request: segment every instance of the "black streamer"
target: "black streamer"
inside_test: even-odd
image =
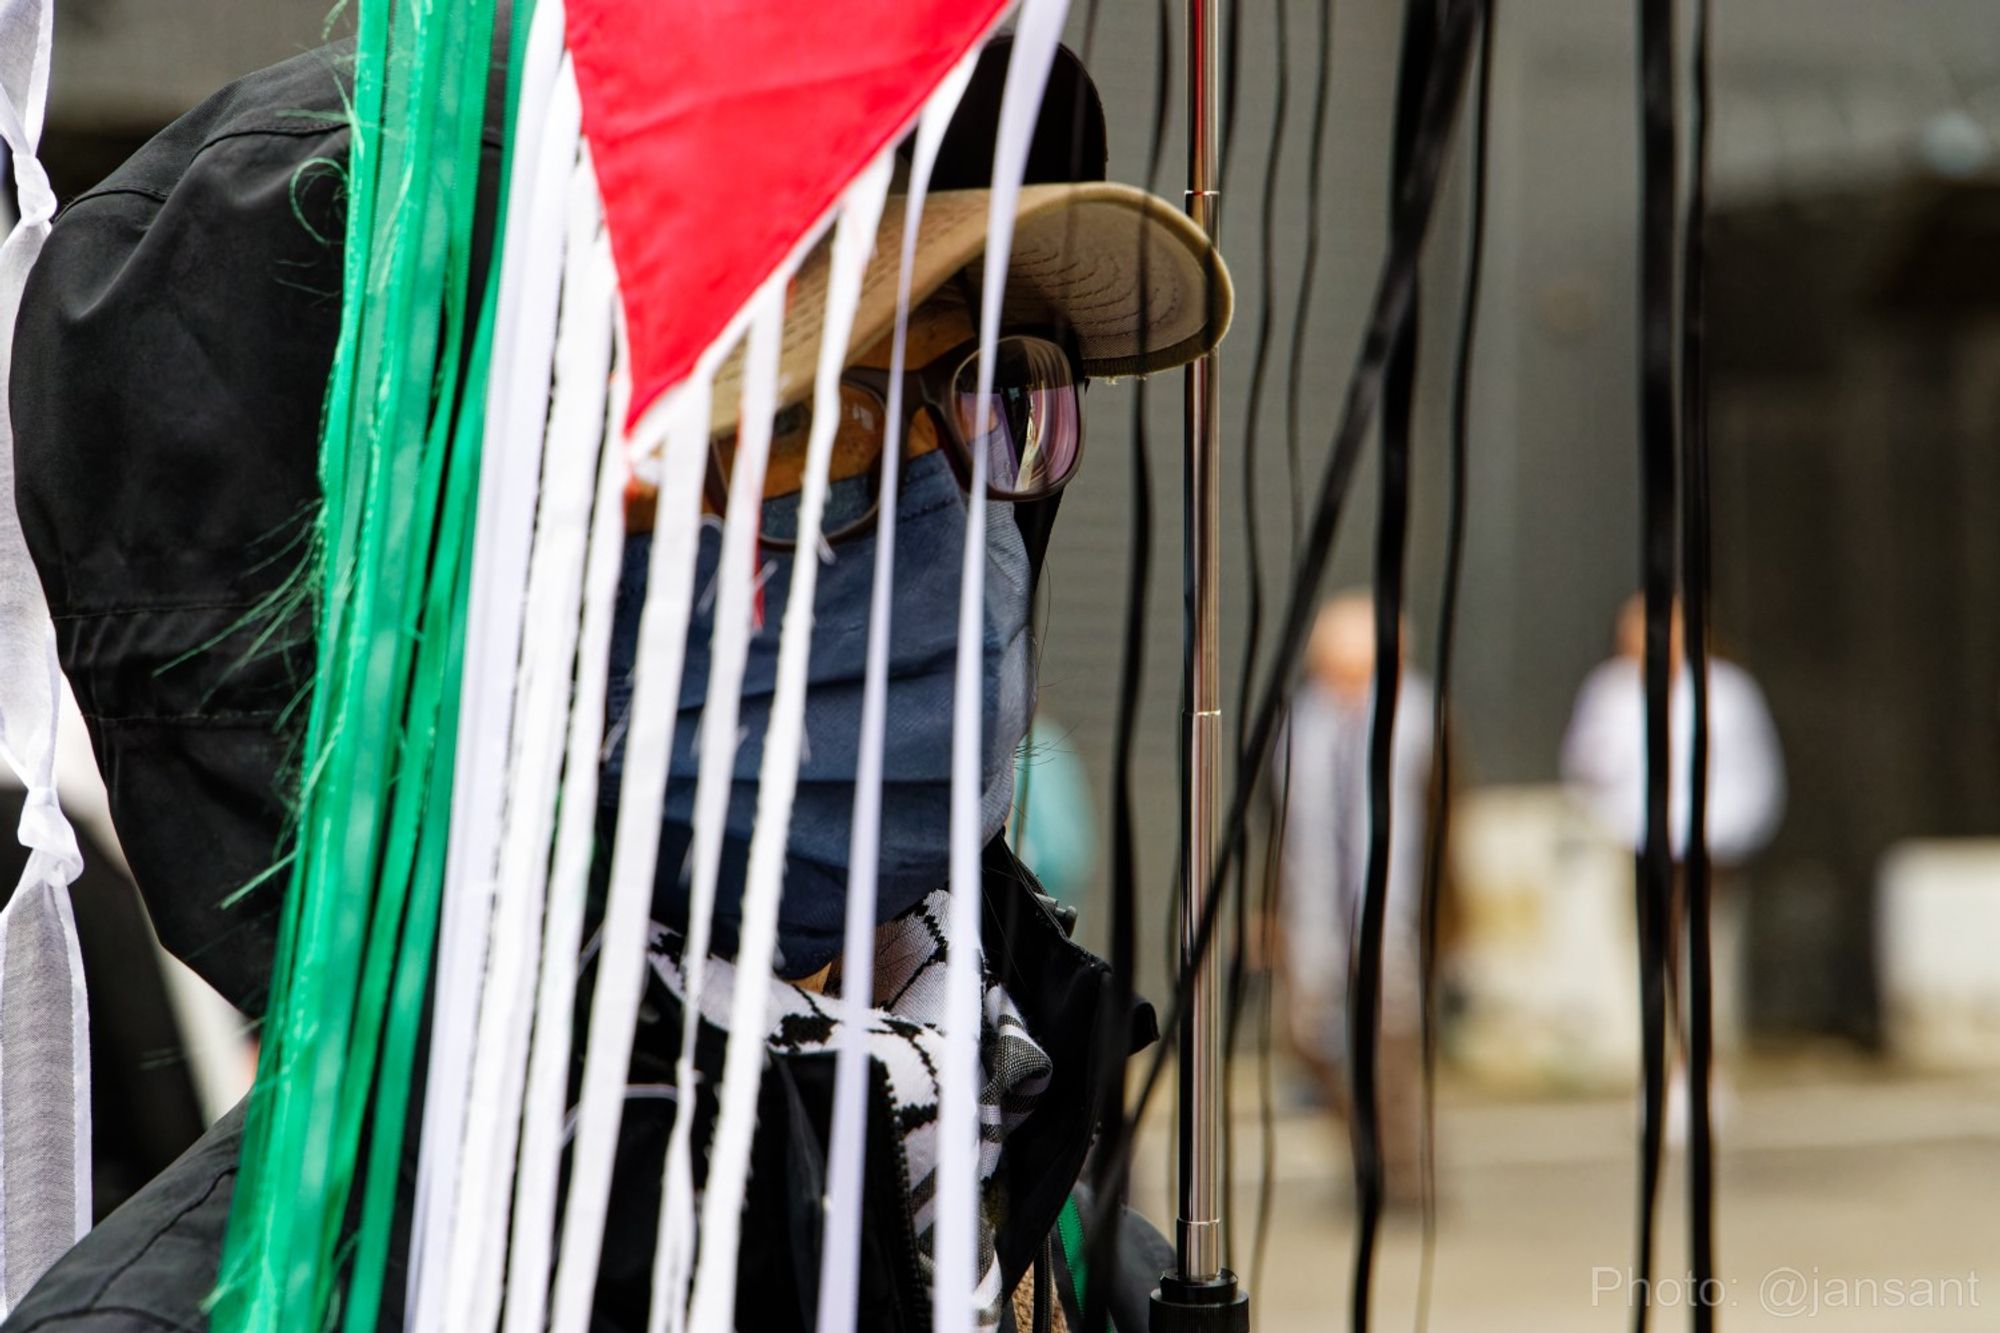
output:
[[[1245,854],[1238,854],[1224,875],[1225,893],[1232,894],[1235,904],[1233,948],[1224,991],[1224,1022],[1220,1112],[1223,1126],[1234,1124],[1234,1081],[1232,1075],[1246,993],[1248,937],[1251,916]],[[1222,40],[1220,130],[1212,215],[1219,244],[1224,207],[1228,198],[1238,117],[1242,22],[1242,0],[1229,0],[1221,11]],[[1261,610],[1260,568],[1253,529],[1249,559],[1250,601],[1248,633],[1254,642]],[[1225,1188],[1219,1201],[1219,1218],[1225,1247],[1223,1261],[1228,1265],[1228,1247],[1234,1236],[1234,1189]],[[1234,1135],[1224,1130],[1219,1141],[1224,1182],[1234,1182]],[[1244,442],[1247,511],[1254,491],[1255,465],[1247,431]],[[1242,742],[1239,699],[1238,746]]]
[[[1259,1066],[1259,1120],[1260,1172],[1255,1233],[1252,1250],[1250,1290],[1257,1290],[1260,1286],[1274,1205],[1275,1137],[1273,1035],[1274,987],[1267,982],[1261,992]],[[1290,756],[1286,757],[1276,802],[1267,802],[1266,838],[1259,911],[1260,941],[1265,959],[1274,958],[1277,946],[1275,925],[1278,902],[1277,887],[1284,826],[1284,811],[1290,796]]]
[[[1410,439],[1416,372],[1419,304],[1412,275],[1412,295],[1391,335],[1386,366],[1380,432],[1379,500],[1374,569],[1375,669],[1368,757],[1368,841],[1364,885],[1348,995],[1348,1036],[1352,1107],[1350,1123],[1357,1206],[1357,1222],[1351,1293],[1351,1323],[1356,1333],[1368,1329],[1375,1247],[1386,1190],[1378,1080],[1383,945],[1393,813],[1394,730],[1400,687],[1401,627],[1407,545]],[[1436,16],[1434,0],[1407,0],[1399,66],[1392,166],[1391,226],[1394,230],[1408,204],[1407,182],[1421,105],[1434,53]]]
[[[1276,300],[1276,200],[1289,97],[1287,4],[1274,6],[1274,107],[1261,196],[1260,300],[1240,447],[1247,579],[1244,652],[1235,707],[1235,750],[1239,767],[1255,763],[1245,752],[1251,686],[1255,677],[1263,626],[1262,544],[1259,537],[1258,486],[1259,425],[1269,361]],[[1249,847],[1247,839],[1229,863],[1236,905],[1236,940],[1229,981],[1225,1049],[1225,1098],[1234,1084],[1227,1074],[1235,1058],[1247,988],[1246,930],[1255,922],[1268,946],[1273,899],[1271,885],[1277,857],[1278,814],[1268,822],[1265,867],[1255,908],[1250,895]],[[1259,1182],[1257,1231],[1252,1268],[1260,1264],[1271,1210],[1274,1115],[1270,1095],[1271,994],[1267,980],[1259,1013],[1259,1102],[1260,1156],[1265,1165]],[[1234,108],[1234,70],[1239,56],[1231,42],[1231,94],[1224,105]],[[1224,1239],[1234,1238],[1233,1220],[1225,1216]],[[1267,947],[1261,950],[1268,979],[1271,954]],[[1231,158],[1226,148],[1221,164],[1226,174]],[[1233,1198],[1233,1190],[1225,1193],[1225,1205]]]
[[[1672,0],[1640,0],[1641,183],[1640,300],[1640,375],[1641,569],[1645,609],[1645,831],[1636,880],[1641,989],[1644,1108],[1641,1138],[1633,1329],[1643,1333],[1648,1321],[1656,1207],[1661,1169],[1667,1016],[1666,1001],[1673,872],[1669,820],[1669,745],[1670,645],[1675,576],[1675,340],[1676,144]]]
[[[1438,615],[1432,729],[1434,752],[1420,916],[1420,1157],[1421,1251],[1416,1326],[1419,1333],[1428,1327],[1436,1242],[1436,1113],[1438,925],[1444,862],[1447,857],[1453,771],[1451,695],[1458,608],[1466,530],[1470,381],[1482,281],[1487,197],[1488,137],[1494,26],[1498,16],[1498,0],[1486,0],[1473,105],[1468,243],[1453,380],[1449,450],[1448,505],[1444,576]]]
[[[1258,660],[1263,616],[1262,546],[1259,535],[1258,480],[1259,426],[1265,381],[1268,373],[1276,296],[1276,201],[1281,153],[1285,135],[1288,91],[1286,5],[1275,6],[1275,61],[1274,110],[1261,198],[1259,307],[1241,441],[1243,512],[1247,556],[1246,569],[1245,645],[1236,704],[1236,747],[1239,764],[1243,764],[1251,690]],[[1248,882],[1245,858],[1239,854],[1234,864],[1239,885]],[[1237,1028],[1234,1003],[1230,1006],[1229,1050],[1233,1052]],[[1240,997],[1242,979],[1235,974],[1231,987],[1232,997]],[[1247,891],[1239,891],[1238,913],[1247,908]],[[1235,972],[1241,974],[1244,964],[1240,955],[1235,961]]]
[[[1692,1323],[1696,1333],[1711,1333],[1715,1323],[1714,1174],[1710,1096],[1712,1049],[1711,870],[1707,844],[1708,694],[1710,563],[1710,495],[1705,338],[1705,255],[1706,187],[1710,90],[1708,0],[1695,0],[1692,103],[1690,109],[1691,175],[1683,244],[1682,286],[1682,443],[1683,487],[1682,570],[1686,663],[1690,676],[1692,714],[1688,837],[1684,868],[1688,940],[1688,1035],[1689,1129],[1688,1184],[1690,1274],[1693,1280]]]
[[[1138,686],[1133,685],[1128,698],[1122,696],[1114,744],[1114,791],[1112,813],[1111,919],[1109,929],[1110,987],[1097,1038],[1101,1059],[1122,1063],[1129,1032],[1122,1019],[1115,1021],[1112,1012],[1129,1013],[1135,991],[1131,941],[1135,896],[1131,862],[1130,749],[1135,720]],[[1072,177],[1103,163],[1085,163],[1085,127],[1092,89],[1087,79],[1075,81],[1070,116],[1072,132],[1068,166]],[[1122,1089],[1106,1088],[1101,1104],[1092,1111],[1093,1128],[1105,1137],[1122,1125]],[[1025,848],[1031,764],[1022,769],[1014,802],[1013,845]],[[1086,71],[1090,68],[1101,9],[1100,0],[1087,0],[1078,59]],[[1066,216],[1060,254],[1072,255],[1076,224],[1073,213]],[[1135,523],[1150,524],[1149,492],[1141,491],[1135,503]],[[1036,593],[1052,599],[1052,581],[1043,579]],[[1140,292],[1141,329],[1146,328],[1146,292]],[[1143,659],[1136,665],[1127,661],[1125,669],[1143,675]],[[1037,633],[1036,679],[1040,679],[1040,637]],[[1035,1313],[1038,1321],[1042,1314],[1038,1282]],[[1143,454],[1144,435],[1135,436]],[[1142,260],[1146,238],[1140,238]],[[1142,549],[1150,551],[1149,535]]]
[[[1254,779],[1272,753],[1289,684],[1307,636],[1318,589],[1331,553],[1340,513],[1364,439],[1381,396],[1389,341],[1411,303],[1415,276],[1434,209],[1443,166],[1466,81],[1481,0],[1446,0],[1432,73],[1425,92],[1400,206],[1370,308],[1362,348],[1350,380],[1317,499],[1312,526],[1297,563],[1273,661],[1268,668],[1246,753],[1252,761],[1238,771],[1216,861],[1225,866],[1244,840]],[[1186,961],[1180,970],[1163,1028],[1169,1033],[1178,1029],[1191,974],[1207,959],[1224,896],[1217,891],[1208,898]],[[1169,1047],[1164,1041],[1152,1054],[1111,1173],[1120,1187],[1130,1171],[1130,1131],[1157,1088]]]
[[[1333,0],[1322,0],[1318,19],[1312,124],[1308,152],[1307,200],[1298,301],[1295,308],[1290,351],[1285,433],[1290,505],[1290,551],[1293,561],[1299,560],[1302,525],[1300,501],[1306,490],[1300,449],[1303,372],[1307,327],[1316,275],[1323,190],[1323,150],[1328,118],[1334,12]],[[1277,9],[1282,13],[1286,5],[1281,0]]]
[[[1126,644],[1121,664],[1114,741],[1112,828],[1112,914],[1109,946],[1111,978],[1099,1025],[1099,1068],[1108,1071],[1098,1113],[1100,1132],[1093,1172],[1096,1214],[1085,1244],[1089,1279],[1085,1293],[1084,1328],[1106,1327],[1109,1293],[1116,1287],[1120,1230],[1136,1117],[1125,1116],[1122,1072],[1131,1042],[1136,956],[1137,857],[1132,795],[1132,756],[1145,673],[1146,628],[1152,542],[1151,489],[1146,379],[1134,385],[1131,489],[1133,510],[1127,594]],[[1154,125],[1149,145],[1146,184],[1150,196],[1160,173],[1172,83],[1167,3],[1159,0]],[[1139,328],[1150,329],[1147,287],[1139,284]],[[1145,272],[1149,224],[1142,217],[1139,233],[1139,269]]]

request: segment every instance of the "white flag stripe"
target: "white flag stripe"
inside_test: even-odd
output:
[[[419,1333],[439,1333],[451,1324],[445,1286],[459,1213],[458,1180],[480,999],[486,967],[502,794],[527,558],[556,321],[564,211],[560,180],[545,188],[543,142],[561,111],[563,7],[560,0],[542,0],[534,9],[520,83],[495,321],[466,621],[464,661],[449,837],[442,901],[407,1295],[410,1324]]]
[[[504,1327],[507,1333],[541,1333],[547,1308],[562,1148],[565,1136],[571,1034],[589,871],[595,840],[599,755],[603,735],[611,638],[624,538],[623,503],[626,463],[619,446],[629,388],[626,358],[620,353],[613,374],[605,430],[613,438],[601,449],[585,576],[581,636],[549,890],[515,1192]],[[605,293],[607,320],[615,314],[615,278],[607,234],[600,231],[591,244],[591,282]],[[589,170],[587,151],[580,171]]]
[[[467,1155],[465,1169],[481,1183],[466,1182],[463,1230],[480,1233],[469,1308],[460,1306],[464,1333],[489,1333],[498,1325],[506,1264],[509,1187],[514,1178],[536,990],[524,982],[539,973],[553,829],[560,786],[599,457],[605,447],[605,411],[611,362],[615,286],[598,260],[601,213],[595,179],[585,156],[571,162],[562,302],[554,358],[554,385],[541,465],[542,493],[529,565],[522,660],[515,704],[513,761],[505,803],[492,957],[475,1072],[482,1057],[497,1073],[484,1083],[475,1079],[472,1104],[495,1107],[486,1152]]]
[[[800,256],[796,254],[760,290],[754,302],[742,383],[740,422],[720,550],[708,690],[702,709],[694,809],[686,963],[691,993],[699,994],[705,973],[726,816],[738,744],[741,686],[748,654],[764,480],[773,426],[785,293]],[[684,1327],[683,1309],[695,1244],[691,1156],[692,1115],[676,1115],[666,1155],[650,1329]],[[682,1107],[693,1107],[693,1061],[698,1015],[691,1005],[685,1013],[675,1081]]]
[[[840,383],[863,275],[872,253],[893,164],[893,151],[886,151],[844,192],[831,250],[828,295],[816,369],[815,394],[797,522],[797,549],[780,636],[775,685],[760,771],[756,815],[747,864],[730,1027],[704,1205],[691,1320],[694,1333],[731,1333],[742,1208],[764,1059],[765,1022],[792,809],[802,745],[820,539],[834,439],[841,420]]]
[[[945,1068],[941,1077],[932,1320],[935,1333],[968,1333],[975,1325],[979,1141],[980,907],[983,888],[981,834],[983,626],[988,461],[983,439],[991,425],[992,349],[997,339],[1018,195],[1032,133],[1066,13],[1066,0],[1023,0],[1004,89],[994,160],[980,318],[980,347],[977,398],[979,416],[971,451],[973,462],[961,584],[955,685],[950,834],[950,900],[946,926]]]
[[[975,46],[929,98],[919,120],[906,197],[877,520],[876,557],[871,594],[870,638],[866,657],[842,960],[842,994],[864,1005],[872,998],[888,651],[891,630],[896,524],[904,415],[903,384],[912,271],[925,196],[943,135],[962,97],[979,55]],[[849,1021],[839,1029],[829,1151],[828,1178],[817,1322],[818,1333],[852,1333],[857,1318],[869,1056],[863,1024]]]

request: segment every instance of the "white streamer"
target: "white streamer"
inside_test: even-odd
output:
[[[841,971],[841,993],[849,1009],[872,1003],[888,652],[891,632],[894,555],[904,421],[903,390],[911,283],[924,200],[942,139],[979,57],[977,46],[945,78],[926,103],[918,123],[905,205],[877,519],[876,556],[871,595],[870,633],[865,669]],[[838,1029],[817,1323],[818,1333],[852,1333],[858,1316],[858,1279],[864,1186],[869,1054],[864,1023],[852,1018]]]
[[[522,981],[536,975],[577,640],[598,457],[604,449],[607,384],[611,366],[615,283],[598,236],[601,217],[596,182],[587,156],[578,156],[571,168],[562,302],[554,359],[554,390],[541,460],[541,501],[530,558],[524,620],[535,631],[525,636],[513,715],[514,751],[505,804],[493,938],[475,1048],[471,1106],[492,1109],[468,1124],[461,1175],[460,1225],[454,1235],[457,1269],[446,1287],[457,1331],[490,1333],[499,1320],[508,1228],[507,1189],[513,1177],[535,995]]]
[[[571,1177],[549,1325],[558,1333],[583,1333],[589,1323],[637,1013],[643,994],[660,821],[678,712],[700,525],[700,501],[707,457],[713,369],[712,359],[653,408],[666,440],[634,673],[616,830],[576,1123]],[[657,425],[642,430],[642,438],[656,438]]]
[[[978,405],[961,584],[955,681],[950,832],[950,900],[946,928],[945,1064],[940,1081],[932,1323],[935,1333],[967,1333],[975,1326],[979,1138],[980,910],[983,881],[981,861],[982,661],[988,462],[984,440],[991,428],[992,350],[997,340],[1018,195],[1030,141],[1066,13],[1066,0],[1023,0],[1004,89],[994,160],[980,318]]]
[[[702,1216],[700,1260],[695,1277],[691,1324],[696,1333],[728,1333],[732,1329],[742,1207],[764,1058],[765,1026],[789,829],[801,752],[820,540],[834,439],[840,423],[840,383],[863,276],[872,253],[894,158],[887,150],[844,191],[830,257],[827,301],[818,356],[814,403],[797,522],[797,551],[781,629],[775,686],[759,776],[758,800],[747,864],[728,1039]],[[690,1011],[700,992],[690,980]]]
[[[750,305],[750,331],[743,372],[739,428],[720,550],[709,684],[702,717],[693,820],[692,866],[684,963],[690,996],[702,994],[726,814],[738,744],[741,684],[746,665],[763,488],[773,423],[785,293],[800,256],[796,252],[759,290]],[[685,1328],[684,1310],[695,1245],[691,1149],[695,1081],[694,1054],[700,1016],[696,1004],[686,1005],[675,1079],[680,1108],[670,1133],[663,1175],[661,1216],[657,1240],[649,1330]]]
[[[408,1286],[412,1328],[431,1333],[453,1324],[447,1275],[464,1271],[453,1242],[463,1220],[459,1198],[462,1137],[483,1132],[467,1111],[491,930],[516,665],[557,315],[566,195],[578,134],[577,92],[562,50],[563,7],[559,0],[536,4],[524,61],[496,310],[469,596],[454,785],[441,920]]]
[[[594,847],[600,749],[602,743],[611,639],[624,539],[623,498],[626,464],[622,450],[607,444],[601,451],[585,576],[581,635],[542,952],[515,1193],[504,1325],[506,1333],[540,1333],[547,1309],[560,1166],[567,1114],[566,1099],[574,1008],[589,872]],[[606,428],[620,441],[629,393],[629,360],[620,352],[615,363]],[[615,277],[607,234],[600,233],[592,248],[592,283],[602,283],[615,312]]]
[[[15,508],[14,443],[8,403],[13,335],[25,284],[51,228],[57,202],[36,155],[48,89],[54,20],[51,0],[0,1],[0,131],[12,160],[20,216],[0,247],[0,755],[26,788],[17,833],[29,855],[16,891],[0,917],[0,1171],[0,1315],[4,1315],[91,1224],[91,1190],[88,1022],[82,966],[67,888],[83,869],[77,841],[57,802],[54,769],[61,686],[54,628]]]

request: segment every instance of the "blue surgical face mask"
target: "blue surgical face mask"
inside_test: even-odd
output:
[[[959,584],[967,521],[966,498],[942,453],[933,451],[907,463],[898,506],[877,907],[880,920],[903,911],[948,879],[952,704]],[[807,976],[835,958],[842,944],[870,601],[877,539],[873,529],[838,544],[818,575],[804,727],[805,740],[790,831],[780,923],[780,975]],[[1033,677],[1027,632],[1031,576],[1028,552],[1008,505],[992,503],[988,512],[984,631],[982,824],[986,840],[999,830],[1013,798],[1013,757],[1033,713]],[[750,641],[741,708],[742,743],[737,751],[724,840],[715,920],[718,949],[732,950],[794,554],[760,552],[764,618]],[[664,812],[653,915],[676,927],[685,921],[692,808],[699,763],[699,729],[708,687],[720,526],[705,521],[696,571],[697,607],[692,618]],[[614,810],[651,536],[634,535],[627,542],[614,626],[608,713],[610,745],[600,790],[606,817]],[[833,485],[826,522],[832,530],[866,507],[867,483],[859,479]],[[796,496],[766,503],[765,530],[783,536],[793,531]]]

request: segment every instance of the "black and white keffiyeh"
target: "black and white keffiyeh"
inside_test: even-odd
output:
[[[928,1285],[932,1277],[938,1103],[946,950],[944,920],[949,890],[938,889],[911,910],[878,928],[872,1004],[859,1008],[837,994],[818,994],[777,978],[771,982],[767,1044],[772,1053],[788,1055],[833,1052],[841,1023],[865,1023],[868,1050],[884,1071],[905,1171],[920,1268]],[[998,1328],[1005,1291],[992,1236],[998,1202],[992,1192],[1004,1140],[1029,1114],[1050,1081],[1052,1062],[1027,1028],[1016,1005],[982,960],[982,994],[979,1176],[983,1195],[977,1235],[980,1278],[976,1291],[980,1329]],[[727,1031],[736,970],[729,961],[712,957],[707,964],[699,1013],[709,1025]],[[649,955],[653,971],[674,994],[685,998],[678,938],[655,922]]]

